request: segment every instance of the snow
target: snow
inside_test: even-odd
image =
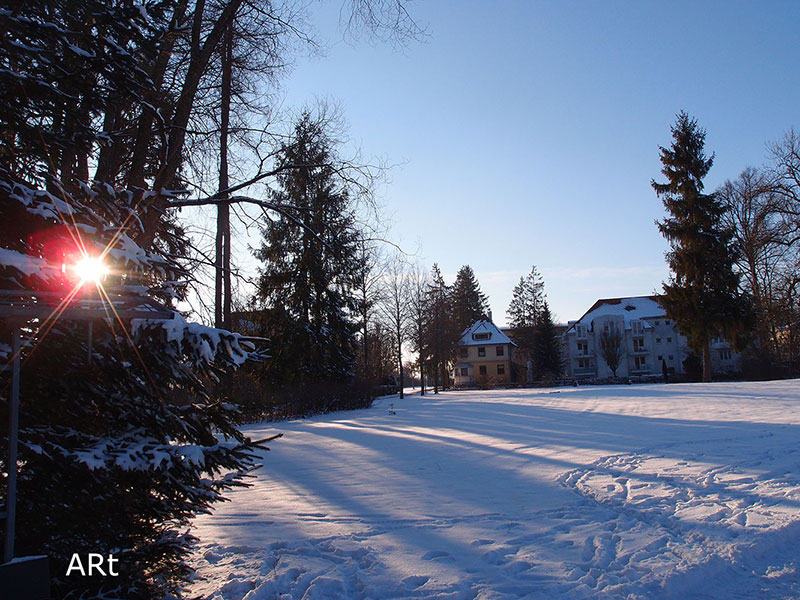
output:
[[[512,344],[516,346],[496,325],[490,321],[484,320],[479,320],[464,331],[460,340],[459,344],[463,346],[487,345],[494,344]],[[477,340],[473,339],[473,334],[489,334],[489,339],[483,339]]]
[[[385,397],[369,409],[288,422],[246,426],[245,432],[254,439],[284,432],[264,456],[250,488],[231,491],[230,502],[195,520],[194,533],[200,540],[191,592],[212,600],[359,598],[581,599],[586,598],[800,598],[800,387],[797,380],[780,382],[653,385],[449,392],[435,396]]]
[[[604,299],[599,300],[577,321],[571,322],[570,329],[574,329],[575,325],[582,324],[590,326],[595,319],[602,316],[622,316],[625,329],[631,329],[631,321],[649,318],[657,318],[666,316],[664,308],[657,302],[654,296],[633,297]],[[642,327],[647,328],[652,328],[648,322],[642,320]]]
[[[21,253],[13,250],[0,247],[0,268],[5,267],[12,267],[27,276],[36,276],[43,280],[47,280],[61,274],[61,270],[60,266],[53,265],[41,258]]]

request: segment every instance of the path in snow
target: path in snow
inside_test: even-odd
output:
[[[521,598],[800,598],[800,388],[797,381],[761,383],[686,384],[445,393],[435,396],[382,399],[369,409],[283,423],[248,426],[248,435],[261,438],[281,430],[285,437],[274,442],[251,488],[235,491],[213,514],[197,518],[195,533],[201,540],[192,592],[212,600],[438,598],[516,599]]]

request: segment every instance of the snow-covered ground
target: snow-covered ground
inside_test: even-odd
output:
[[[441,598],[511,599],[590,598],[770,598],[800,598],[800,381],[732,383],[563,388],[556,390],[470,391],[378,400],[372,408],[277,424],[252,425],[245,429],[255,438],[281,431],[285,437],[272,443],[252,487],[230,493],[231,502],[196,520],[195,534],[201,539],[192,592],[214,600]]]

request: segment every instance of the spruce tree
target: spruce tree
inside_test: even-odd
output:
[[[426,292],[426,328],[425,339],[426,349],[425,354],[430,357],[429,367],[433,376],[433,383],[434,393],[438,393],[439,389],[446,387],[448,382],[447,369],[460,335],[454,322],[449,288],[445,283],[438,265],[434,263]]]
[[[528,356],[527,362],[528,382],[532,381],[536,369],[535,360],[535,349],[537,330],[537,324],[544,304],[544,283],[536,267],[532,266],[531,270],[525,277],[521,277],[519,282],[514,288],[511,302],[508,308],[507,313],[509,324],[513,330],[514,341],[517,343],[519,352]]]
[[[160,299],[188,274],[169,257],[142,249],[131,236],[142,231],[130,222],[136,206],[133,196],[106,185],[82,186],[81,192],[69,193],[63,186],[57,197],[17,179],[0,166],[0,284],[5,300],[21,307],[17,319],[0,320],[0,361],[8,363],[11,349],[7,344],[18,326],[23,332],[18,463],[12,466],[2,452],[2,472],[18,469],[16,556],[45,555],[49,556],[53,597],[148,599],[177,593],[190,570],[185,561],[193,538],[188,534],[189,520],[223,498],[222,492],[239,483],[253,461],[252,448],[235,427],[236,407],[211,398],[206,384],[247,359],[252,347],[235,334],[187,322],[175,311],[171,318],[135,319],[118,312],[121,297],[132,307]],[[73,553],[115,555],[120,573],[118,577],[84,577],[66,571]],[[103,254],[110,273],[97,287],[72,277],[75,260]],[[24,304],[38,305],[53,297],[64,299],[65,312],[45,321],[25,316]],[[69,309],[93,301],[106,309],[108,317],[77,320]],[[8,406],[9,372],[1,373],[0,404],[5,414]],[[3,446],[7,447],[6,429],[2,428]]]
[[[462,332],[479,320],[487,318],[489,308],[487,296],[481,292],[479,284],[472,268],[468,265],[464,265],[457,273],[455,281],[450,290],[454,324],[458,331]]]
[[[271,360],[265,364],[263,375],[267,383],[278,384],[349,379],[353,375],[356,357],[355,335],[358,325],[355,319],[356,303],[354,289],[359,272],[359,233],[356,228],[352,202],[347,189],[336,177],[334,148],[322,124],[306,112],[296,124],[292,138],[282,147],[280,160],[283,165],[301,165],[286,170],[278,177],[278,188],[273,194],[273,201],[285,207],[285,214],[275,216],[264,229],[264,242],[254,255],[262,261],[256,299],[264,319],[264,333],[270,340]]]
[[[537,320],[534,350],[534,359],[541,377],[559,377],[563,371],[563,362],[559,340],[548,304],[545,300]]]
[[[733,267],[735,256],[731,245],[732,233],[721,223],[725,208],[714,194],[705,194],[703,180],[712,166],[714,157],[704,155],[705,131],[682,110],[671,130],[673,140],[670,148],[660,147],[662,173],[668,180],[664,183],[650,181],[669,215],[657,224],[662,235],[669,241],[671,249],[666,255],[672,272],[669,282],[663,285],[664,294],[662,302],[668,316],[676,321],[679,331],[688,338],[689,347],[703,357],[703,381],[711,381],[710,340],[722,334],[734,343],[749,327],[751,311],[747,299],[740,294],[739,277]]]

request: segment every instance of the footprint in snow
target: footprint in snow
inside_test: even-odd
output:
[[[444,551],[430,551],[421,556],[422,560],[431,561],[429,560],[444,559],[452,559],[449,553]]]
[[[422,586],[428,582],[429,578],[424,576],[409,576],[402,581],[406,588],[410,590],[417,589]]]

